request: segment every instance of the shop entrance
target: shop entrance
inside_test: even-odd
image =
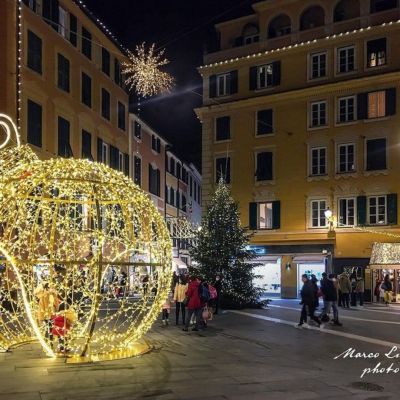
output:
[[[303,285],[302,279],[302,275],[306,273],[309,277],[313,274],[315,275],[318,280],[318,281],[322,279],[322,273],[326,271],[325,263],[299,263],[297,268],[298,274],[297,287],[298,291],[296,292],[300,293],[300,291]]]
[[[373,297],[372,302],[375,303],[383,303],[383,291],[379,289],[381,283],[386,275],[389,275],[393,290],[392,291],[392,303],[400,303],[400,269],[381,268],[377,269],[372,269],[371,279],[373,280],[371,285],[373,293]]]
[[[281,295],[281,263],[280,258],[274,262],[269,261],[257,260],[257,262],[261,264],[253,269],[254,273],[260,277],[255,279],[254,283],[257,287],[261,287],[263,290],[262,296],[275,296],[277,297]]]

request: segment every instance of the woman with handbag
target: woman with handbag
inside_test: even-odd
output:
[[[384,301],[387,307],[388,306],[389,306],[390,301],[391,303],[392,291],[392,283],[391,283],[389,275],[385,275],[384,281],[382,283],[381,288],[384,292]]]
[[[180,324],[179,323],[179,315],[181,312],[182,318],[182,323],[185,324],[185,310],[186,304],[184,304],[188,301],[185,301],[186,297],[186,292],[188,289],[188,285],[184,279],[182,275],[178,276],[178,281],[175,285],[173,301],[174,299],[176,306],[176,325]]]

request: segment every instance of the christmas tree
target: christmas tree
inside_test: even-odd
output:
[[[253,285],[255,276],[253,269],[258,264],[251,262],[255,257],[254,252],[245,248],[249,242],[251,235],[246,229],[241,227],[238,205],[234,200],[227,186],[221,179],[202,219],[202,224],[196,235],[195,245],[191,249],[191,256],[198,265],[192,272],[201,276],[208,282],[213,283],[217,274],[222,276],[223,303],[228,306],[240,307],[255,305],[261,291]]]

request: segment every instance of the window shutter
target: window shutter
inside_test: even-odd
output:
[[[280,85],[281,81],[281,62],[279,61],[277,61],[272,63],[273,67],[273,85],[277,86]]]
[[[76,16],[70,13],[69,15],[70,27],[70,31],[69,40],[72,45],[76,47],[77,45],[77,20]]]
[[[102,156],[102,152],[103,140],[100,138],[98,138],[97,141],[97,161],[99,162],[103,162]]]
[[[391,194],[387,195],[387,221],[389,225],[397,225],[397,213],[398,215],[397,208],[397,194],[393,193],[395,194]]]
[[[361,93],[357,95],[357,114],[358,120],[362,120],[367,119],[368,115],[367,111],[368,107],[368,93]]]
[[[238,91],[238,71],[236,70],[230,72],[230,94],[236,94]]]
[[[366,216],[367,204],[367,200],[366,196],[358,196],[357,199],[357,221],[358,225],[362,226],[366,224]]]
[[[280,229],[280,228],[281,220],[280,222],[281,206],[280,201],[273,201],[272,204],[272,229]]]
[[[249,229],[252,230],[257,230],[257,207],[258,207],[257,203],[251,202],[253,203],[249,203]]]
[[[396,113],[396,88],[391,88],[386,90],[385,102],[386,104],[386,116],[395,115]]]
[[[53,22],[53,24],[52,25],[54,30],[58,31],[59,19],[59,1],[57,0],[52,0],[51,3],[52,3],[51,8],[51,19]]]
[[[242,36],[240,37],[235,38],[234,45],[234,47],[238,47],[243,45],[244,44],[244,40]]]
[[[124,156],[124,172],[126,176],[129,176],[129,171],[130,159],[129,155],[125,153]]]
[[[215,98],[217,93],[216,80],[216,75],[211,75],[209,78],[209,97],[211,98]]]
[[[256,90],[257,88],[257,71],[258,67],[251,67],[249,73],[249,86],[250,90]]]
[[[156,171],[157,186],[156,190],[157,196],[160,196],[160,171],[158,168]]]
[[[46,23],[51,24],[51,15],[52,1],[50,0],[43,0],[42,3],[42,15]]]

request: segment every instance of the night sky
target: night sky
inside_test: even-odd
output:
[[[145,100],[142,105],[141,116],[159,133],[173,144],[173,150],[186,161],[194,162],[196,166],[201,167],[201,125],[192,108],[201,106],[202,98],[188,90],[192,90],[202,95],[201,78],[196,69],[202,64],[202,58],[205,50],[211,51],[215,50],[217,39],[214,27],[215,23],[242,16],[251,13],[251,6],[256,0],[116,0],[85,0],[87,7],[106,24],[123,45],[131,49],[144,41],[150,44],[154,42],[160,48],[165,47],[165,55],[171,62],[166,69],[176,80],[176,86],[171,94]]]

